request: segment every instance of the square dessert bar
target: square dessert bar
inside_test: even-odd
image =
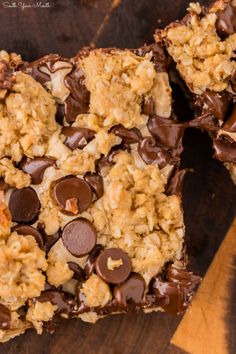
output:
[[[176,122],[172,108],[171,90],[166,65],[167,61],[165,52],[160,45],[156,44],[135,50],[104,49],[82,50],[75,58],[67,59],[53,54],[31,63],[22,62],[20,57],[0,52],[0,96],[0,295],[0,339],[3,343],[33,326],[40,335],[45,328],[52,332],[60,319],[80,318],[91,323],[107,315],[141,310],[148,312],[157,310],[180,314],[186,310],[200,278],[187,271],[185,254],[183,213],[181,203],[181,182],[185,172],[179,169],[184,127]]]
[[[187,85],[193,96],[193,103],[196,109],[196,118],[189,123],[189,126],[202,128],[209,132],[212,138],[215,157],[224,162],[226,166],[230,171],[233,179],[236,184],[236,60],[236,0],[218,0],[207,8],[202,7],[197,3],[191,3],[188,10],[188,14],[180,21],[174,22],[162,31],[157,30],[155,37],[157,42],[164,42],[168,52],[172,58],[180,75]]]

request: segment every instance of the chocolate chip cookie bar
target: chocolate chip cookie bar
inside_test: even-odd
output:
[[[166,65],[166,56],[162,46],[155,44],[135,50],[103,49],[90,50],[84,49],[71,59],[62,58],[58,55],[50,55],[31,63],[22,62],[20,57],[1,51],[0,149],[0,341],[4,342],[32,327],[40,334],[46,329],[51,332],[62,319],[77,318],[90,322],[111,314],[138,311],[164,311],[181,315],[186,309],[201,278],[186,270],[183,213],[181,205],[181,181],[185,172],[179,169],[184,127],[176,122],[172,108],[171,90]]]
[[[181,21],[174,22],[162,31],[157,31],[155,37],[156,41],[160,42],[164,41],[169,54],[173,59],[180,75],[187,85],[193,96],[193,103],[196,109],[196,118],[189,122],[189,126],[202,128],[209,132],[212,137],[215,157],[224,162],[226,166],[230,171],[233,179],[236,184],[236,63],[235,59],[236,43],[236,0],[218,0],[207,8],[202,7],[197,3],[190,3],[188,13]]]

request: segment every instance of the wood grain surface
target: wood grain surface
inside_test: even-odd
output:
[[[15,8],[4,8],[4,1],[0,1],[0,48],[21,53],[26,60],[31,60],[50,52],[56,52],[64,56],[72,56],[83,46],[90,45],[103,46],[137,47],[145,43],[151,43],[154,28],[162,26],[184,14],[188,0],[62,0],[49,1],[50,8],[34,8],[35,1],[26,1],[25,3],[33,6],[23,9],[19,5]],[[156,313],[145,315],[140,313],[126,316],[121,315],[111,316],[93,325],[74,320],[62,324],[56,334],[50,335],[46,333],[38,337],[33,330],[1,346],[0,353],[5,354],[116,354],[139,354],[184,353],[184,350],[170,343],[172,337],[182,317]],[[227,172],[220,162],[212,159],[212,148],[208,135],[199,131],[190,130],[186,132],[184,141],[186,149],[183,155],[183,166],[191,168],[195,171],[188,174],[184,186],[183,202],[185,213],[188,251],[190,255],[190,266],[196,273],[204,275],[223,239],[236,213],[236,189],[231,181]],[[236,279],[225,290],[227,299],[224,320],[227,333],[235,333],[236,328],[234,299],[236,294]],[[236,340],[229,335],[225,344],[227,353],[236,353]],[[225,265],[223,260],[220,265],[223,275]],[[205,354],[215,354],[210,352],[206,349]],[[205,4],[210,1],[200,1]]]

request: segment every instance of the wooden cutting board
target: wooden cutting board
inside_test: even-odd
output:
[[[224,240],[224,238],[236,214],[236,189],[233,185],[226,170],[219,162],[211,158],[212,154],[211,144],[208,135],[198,131],[190,130],[186,132],[185,141],[186,150],[183,157],[183,166],[194,169],[194,173],[189,173],[185,181],[183,202],[184,206],[188,248],[190,256],[190,267],[198,274],[203,275],[207,272],[190,311],[183,318],[166,314],[155,313],[147,315],[141,314],[111,316],[92,325],[75,320],[63,324],[55,335],[44,334],[38,337],[32,329],[24,335],[0,346],[0,353],[7,354],[134,354],[159,354],[163,353],[220,354],[236,352],[236,309],[235,305],[236,291],[236,226],[235,222]],[[0,48],[21,53],[26,60],[31,60],[54,51],[64,56],[72,56],[83,46],[90,45],[103,46],[138,47],[145,42],[150,44],[155,27],[163,27],[169,22],[184,15],[188,0],[61,0],[49,1],[49,7],[37,7],[37,1],[25,1],[25,9],[17,2],[0,2]],[[41,6],[48,2],[42,1]],[[205,4],[210,1],[200,1]]]

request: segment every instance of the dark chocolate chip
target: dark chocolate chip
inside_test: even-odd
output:
[[[65,114],[65,109],[64,104],[58,104],[57,106],[56,119],[57,123],[60,123],[58,124],[63,125],[63,121]]]
[[[5,330],[10,329],[11,319],[11,315],[10,310],[6,307],[4,305],[0,304],[0,328],[1,330]]]
[[[224,124],[222,128],[223,129],[227,131],[235,133],[236,131],[236,103],[234,103],[234,106],[232,111],[229,117]]]
[[[80,282],[82,282],[85,278],[84,272],[83,270],[77,263],[73,262],[68,262],[68,265],[71,271],[72,270],[74,273],[73,278],[79,281]]]
[[[72,150],[77,149],[83,149],[88,143],[90,141],[94,138],[95,134],[94,132],[86,128],[72,127],[63,127],[62,130],[62,134],[66,136],[66,138],[64,142],[64,144]]]
[[[236,142],[235,142],[229,137],[225,135],[221,135],[221,136],[213,140],[213,146],[215,150],[215,154],[214,156],[218,159],[224,162],[227,162],[236,163]]]
[[[95,173],[87,173],[84,178],[85,180],[90,186],[95,193],[98,199],[102,197],[104,193],[104,191],[103,178],[99,175]]]
[[[57,305],[57,313],[70,315],[76,314],[77,310],[77,305],[76,301],[72,295],[68,293],[55,290],[46,290],[41,293],[39,297],[35,298],[34,299],[35,302],[50,302],[54,305]]]
[[[36,157],[32,159],[30,159],[24,158],[21,162],[19,166],[23,171],[31,176],[31,180],[32,184],[36,185],[41,183],[43,179],[44,173],[47,168],[53,166],[55,166],[55,159],[50,157]]]
[[[89,207],[92,202],[92,195],[93,197],[92,191],[88,183],[82,179],[75,177],[67,177],[58,180],[54,182],[53,189],[53,195],[56,202],[61,209],[61,211],[70,215],[74,215],[80,212],[84,211]]]
[[[188,170],[186,169],[182,169],[184,170],[181,170],[174,172],[173,176],[169,179],[168,184],[166,188],[166,194],[169,195],[177,195],[181,196],[182,194],[182,190],[184,178]]]
[[[134,273],[132,273],[126,282],[121,285],[118,285],[114,287],[114,298],[116,302],[120,305],[125,306],[127,306],[131,304],[138,304],[142,303],[143,298],[145,289],[145,282],[143,278],[140,274]]]
[[[90,253],[86,262],[84,270],[87,277],[91,276],[94,272],[95,270],[95,263],[97,258],[103,249],[103,246],[99,244],[98,243]]]
[[[149,97],[148,99],[144,101],[142,109],[142,113],[148,116],[154,115],[155,113],[155,105],[154,101],[152,97]]]
[[[167,68],[168,60],[164,50],[162,46],[156,43],[152,43],[154,44],[146,45],[138,49],[134,50],[135,54],[140,56],[144,56],[148,53],[152,52],[152,62],[154,63],[155,69],[158,72],[163,72],[167,71]]]
[[[159,277],[155,277],[151,283],[152,290],[156,296],[161,298],[165,300],[161,306],[165,309],[166,312],[174,313],[179,314],[183,313],[187,308],[191,300],[193,295],[193,291],[198,284],[201,280],[201,278],[192,274],[185,269],[178,269],[170,265],[167,270],[167,280],[164,280]]]
[[[4,191],[5,192],[10,188],[8,184],[5,182],[3,178],[0,178],[0,191]]]
[[[219,36],[224,38],[225,37],[234,33],[235,33],[236,29],[236,8],[229,4],[227,4],[224,10],[219,12],[218,17],[216,23],[216,29]]]
[[[80,109],[81,113],[87,113],[88,109],[90,94],[85,85],[85,79],[84,74],[81,68],[75,67],[73,71],[69,74],[66,77],[64,81],[65,85],[70,91],[73,97],[80,103],[81,107]]]
[[[156,142],[155,138],[151,137],[146,137],[139,143],[138,148],[138,150],[139,154],[143,160],[146,164],[156,164],[161,168],[162,168],[168,164],[170,160],[170,158],[167,153],[163,148],[161,145]]]
[[[88,108],[87,107],[87,103],[86,105],[74,99],[72,95],[70,95],[66,98],[65,103],[65,116],[67,123],[72,124],[74,121],[75,123],[76,118],[79,114],[86,113],[87,113]]]
[[[44,243],[44,249],[46,253],[48,253],[52,246],[58,241],[61,236],[61,230],[58,230],[55,234],[49,235],[48,236],[45,232],[45,228],[44,224],[39,223],[38,226],[37,226],[40,232],[43,237]]]
[[[18,189],[14,189],[10,197],[9,204],[9,208],[12,216],[12,220],[15,222],[20,223],[29,223],[33,221],[37,216],[40,210],[41,205],[37,195],[35,191],[31,188],[29,187],[25,187],[27,188]]]
[[[41,249],[43,248],[44,244],[43,236],[41,234],[37,229],[31,226],[22,224],[23,225],[18,225],[14,227],[13,226],[13,231],[16,231],[18,234],[23,235],[29,235],[33,236]]]
[[[65,226],[62,232],[62,240],[64,245],[69,252],[76,257],[80,257],[90,253],[95,246],[97,237],[96,231],[91,223],[87,220],[83,218],[79,218],[72,221]]]
[[[122,139],[124,143],[129,144],[131,144],[138,143],[142,137],[142,135],[140,131],[136,128],[128,129],[119,124],[119,125],[113,127],[110,132],[118,136]]]
[[[224,121],[229,105],[229,98],[227,94],[225,93],[219,93],[207,90],[206,92],[205,92],[201,95],[196,97],[195,105],[199,107],[202,107],[202,111],[205,113],[212,114],[220,121]]]
[[[119,248],[110,248],[105,250],[101,252],[96,261],[95,267],[98,275],[104,280],[109,283],[114,284],[119,284],[125,281],[129,277],[132,268],[131,261],[129,257],[126,252]],[[108,267],[109,262],[115,261],[117,260],[123,263],[117,266],[110,270]]]
[[[166,147],[174,149],[178,149],[179,154],[180,152],[177,145],[181,144],[184,132],[185,129],[184,124],[179,124],[174,121],[170,119],[164,118],[155,115],[151,117],[150,117],[148,121],[148,128],[151,134]]]

